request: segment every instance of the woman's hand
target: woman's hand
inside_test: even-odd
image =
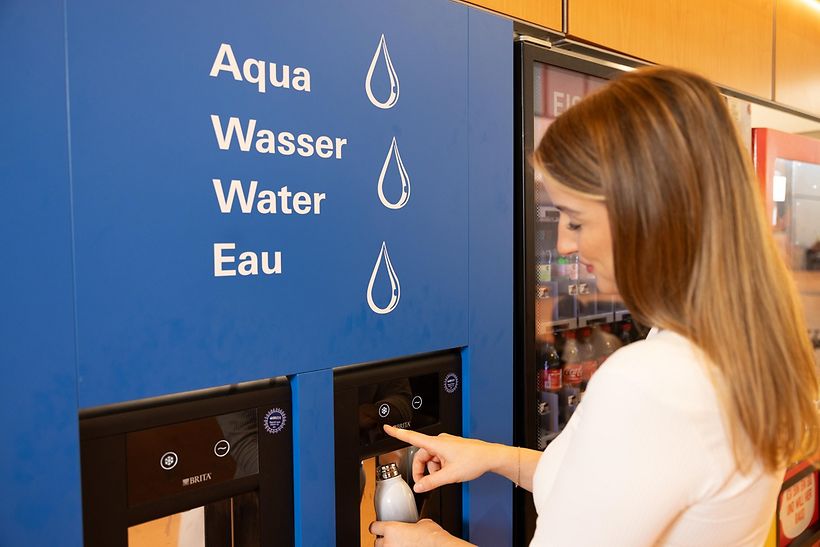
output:
[[[416,523],[410,523],[379,521],[371,523],[370,532],[377,536],[374,547],[399,547],[403,546],[422,547],[436,547],[465,546],[470,544],[452,536],[433,521],[428,519],[424,519]]]
[[[497,468],[499,459],[503,457],[503,446],[478,440],[459,437],[443,433],[433,437],[416,432],[385,425],[384,429],[387,434],[420,448],[413,459],[413,470],[414,490],[418,493],[426,492],[447,484],[469,481]],[[425,476],[425,468],[429,474]]]

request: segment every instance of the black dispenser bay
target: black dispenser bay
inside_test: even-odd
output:
[[[293,507],[293,477],[290,387],[285,377],[83,410],[80,415],[84,547],[152,547],[158,545],[221,547],[293,546],[294,542]]]
[[[441,433],[461,434],[462,413],[461,356],[459,349],[442,352],[340,368],[334,371],[335,472],[336,482],[336,544],[340,547],[372,545],[374,538],[367,530],[369,523],[375,519],[374,498],[376,471],[379,467],[394,464],[407,482],[412,487],[412,460],[416,450],[382,432],[382,424],[389,424],[433,435]],[[419,518],[430,518],[459,538],[462,531],[462,485],[449,485],[431,492],[415,495]]]

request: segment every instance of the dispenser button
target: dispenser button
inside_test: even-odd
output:
[[[162,468],[167,471],[172,470],[177,465],[178,461],[178,455],[174,452],[171,451],[164,453],[160,460],[160,464]]]
[[[390,412],[390,408],[389,404],[385,403],[384,403],[379,406],[378,412],[380,417],[384,418],[388,416]]]
[[[423,401],[421,396],[415,395],[417,396],[414,396],[411,402],[412,406],[413,409],[417,410],[421,408],[422,404]]]
[[[216,456],[220,458],[225,457],[229,453],[230,449],[230,444],[227,440],[223,439],[215,443],[213,451]]]

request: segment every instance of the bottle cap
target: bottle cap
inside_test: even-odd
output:
[[[389,464],[378,466],[376,469],[376,475],[377,481],[385,480],[396,477],[399,475],[398,469],[396,463],[389,463]]]

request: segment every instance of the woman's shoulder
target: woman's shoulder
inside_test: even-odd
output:
[[[667,376],[674,373],[701,375],[705,372],[705,358],[694,343],[679,334],[667,330],[658,332],[652,333],[644,339],[622,347],[613,353],[607,361],[602,369],[636,372],[652,375],[660,375]]]
[[[661,331],[650,335],[646,339],[624,346],[611,355],[595,375],[593,382],[600,385],[608,385],[613,388],[628,389],[634,396],[643,397],[646,401],[690,411],[714,411],[717,403],[715,389],[710,376],[708,360],[689,339],[670,331]]]

